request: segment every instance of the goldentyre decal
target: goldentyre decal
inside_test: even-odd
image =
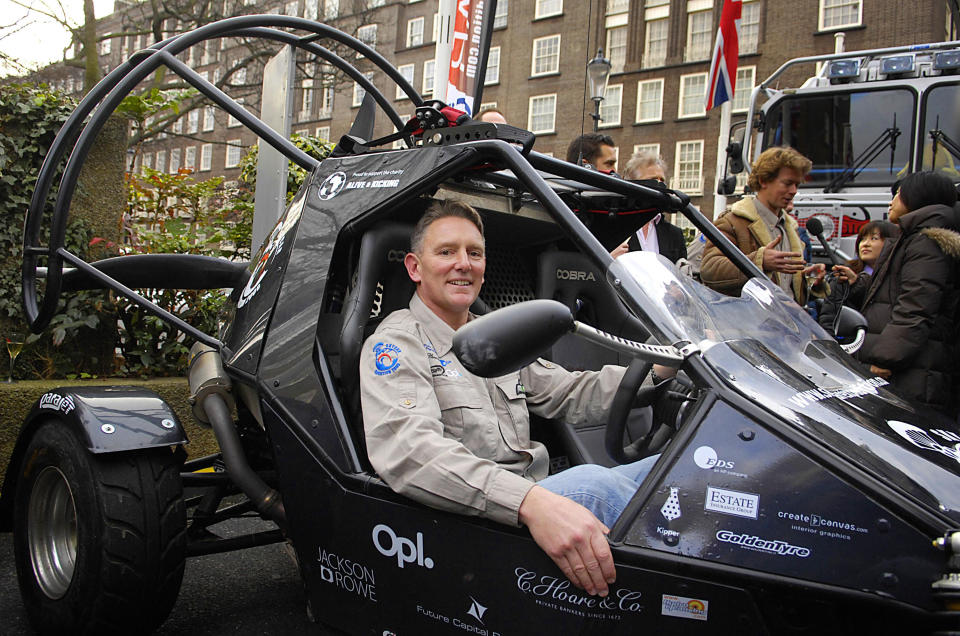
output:
[[[704,508],[711,511],[748,518],[757,519],[759,504],[759,496],[755,494],[717,488],[708,485],[705,499]]]
[[[709,601],[687,597],[662,594],[661,614],[667,616],[705,621],[708,619],[708,613]]]
[[[45,394],[40,398],[39,407],[44,409],[59,410],[66,414],[75,409],[75,404],[71,396],[62,396],[56,393],[49,392]]]
[[[375,574],[372,568],[329,551],[319,546],[317,560],[320,565],[320,573],[323,581],[340,589],[375,602],[377,601],[376,594]]]
[[[400,363],[399,356],[401,349],[396,345],[389,343],[378,343],[374,345],[373,350],[375,357],[375,375],[386,375],[391,373],[399,367]]]
[[[794,556],[804,558],[812,554],[809,548],[793,545],[781,540],[767,540],[754,535],[746,534],[740,534],[727,530],[721,530],[716,533],[716,537],[719,541],[736,545],[751,550],[783,556]]]
[[[533,598],[537,605],[560,612],[567,613],[586,618],[605,619],[619,619],[618,611],[636,614],[642,612],[641,592],[632,591],[628,589],[611,587],[608,597],[591,596],[572,587],[569,580],[550,575],[542,575],[519,566],[515,570],[518,590]]]

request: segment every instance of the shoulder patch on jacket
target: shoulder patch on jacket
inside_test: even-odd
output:
[[[960,233],[946,228],[924,228],[920,232],[935,242],[939,247],[943,253],[955,260],[960,260]]]

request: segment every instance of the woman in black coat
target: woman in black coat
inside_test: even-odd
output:
[[[833,266],[832,272],[835,277],[830,286],[830,293],[821,306],[818,317],[820,323],[829,333],[834,334],[834,323],[842,306],[848,306],[859,311],[871,282],[874,268],[880,259],[884,249],[889,254],[893,241],[900,233],[899,226],[887,221],[871,221],[863,226],[858,233],[855,247],[858,257],[842,265]]]
[[[889,207],[889,219],[900,226],[902,234],[881,256],[863,301],[862,311],[868,322],[868,335],[856,357],[870,365],[871,372],[889,380],[894,391],[924,413],[940,412],[955,418],[957,402],[955,391],[958,296],[958,263],[960,259],[960,234],[956,233],[954,206],[958,192],[948,177],[934,171],[911,174],[902,180]]]

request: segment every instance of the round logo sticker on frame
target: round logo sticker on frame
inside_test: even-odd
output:
[[[391,373],[397,369],[400,363],[399,358],[401,350],[398,346],[388,343],[380,343],[374,345],[373,350],[375,357],[375,375],[386,375]]]

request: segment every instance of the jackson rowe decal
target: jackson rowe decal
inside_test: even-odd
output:
[[[519,566],[515,571],[518,589],[525,594],[532,596],[536,604],[557,611],[576,615],[580,617],[617,620],[622,618],[618,611],[636,614],[643,612],[644,605],[641,599],[642,593],[623,588],[611,587],[608,597],[591,596],[574,588],[568,579],[549,575],[543,575]]]
[[[373,602],[377,602],[374,570],[353,560],[344,557],[318,546],[318,553],[317,560],[320,565],[320,573],[323,581],[338,588],[367,599]]]
[[[736,545],[751,550],[783,556],[793,556],[805,558],[811,554],[811,550],[805,547],[793,545],[781,540],[766,540],[755,535],[745,534],[740,534],[727,530],[721,530],[716,533],[716,537],[719,541]]]
[[[39,408],[55,410],[59,410],[66,414],[75,409],[75,404],[71,396],[63,396],[56,393],[50,392],[43,395],[40,399],[39,404]]]

